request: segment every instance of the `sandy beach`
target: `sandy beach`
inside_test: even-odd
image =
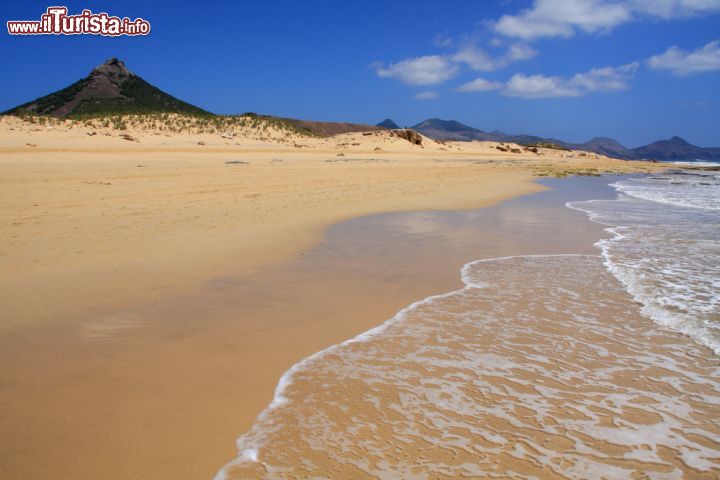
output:
[[[192,6],[163,0],[67,6],[5,1],[0,46],[4,66],[0,94],[0,480],[720,480],[720,70],[720,0],[552,0],[435,2],[217,2]]]
[[[552,151],[509,153],[488,142],[436,142],[424,138],[422,147],[384,133],[357,133],[328,138],[254,138],[237,134],[230,142],[219,134],[157,133],[139,128],[120,131],[68,122],[49,128],[6,117],[0,120],[0,243],[0,300],[3,304],[0,343],[3,414],[0,433],[3,478],[209,478],[235,454],[234,442],[269,402],[281,373],[302,358],[368,330],[415,300],[459,287],[458,268],[471,259],[469,245],[443,257],[429,255],[438,243],[395,244],[358,259],[351,254],[368,246],[348,234],[339,242],[327,242],[338,222],[377,213],[476,209],[547,188],[533,182],[538,176],[655,171],[658,164],[622,161],[576,152]],[[577,214],[585,229],[581,250],[586,253],[602,230]],[[536,253],[516,243],[492,253]],[[482,232],[492,241],[494,232]]]
[[[548,150],[541,154],[512,155],[498,151],[495,144],[484,142],[442,144],[426,139],[424,148],[387,134],[379,135],[348,134],[330,138],[296,138],[309,146],[298,148],[279,143],[244,140],[239,146],[225,145],[221,136],[178,134],[162,137],[140,131],[90,128],[78,122],[65,122],[48,130],[10,117],[1,119],[0,148],[3,223],[2,248],[2,299],[10,320],[2,326],[105,308],[115,303],[158,298],[230,271],[249,271],[294,257],[317,241],[327,225],[349,218],[384,211],[477,208],[541,188],[531,182],[535,175],[566,174],[570,172],[637,172],[660,168],[654,164],[621,161]],[[121,135],[130,135],[138,141],[125,141]]]

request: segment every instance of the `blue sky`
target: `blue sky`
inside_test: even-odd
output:
[[[631,147],[677,134],[700,146],[720,146],[720,0],[513,0],[375,1],[353,2],[321,0],[292,1],[268,0],[261,2],[238,1],[196,2],[169,1],[53,2],[2,2],[2,20],[37,20],[49,5],[64,4],[73,15],[85,8],[114,15],[148,19],[153,27],[148,37],[107,38],[96,36],[11,36],[4,32],[0,44],[3,69],[0,105],[1,111],[63,87],[87,75],[91,69],[113,55],[123,59],[130,70],[177,97],[217,113],[242,113],[247,111],[317,120],[375,123],[388,117],[405,126],[432,117],[454,119],[481,129],[549,136],[580,143],[594,136],[610,136]]]

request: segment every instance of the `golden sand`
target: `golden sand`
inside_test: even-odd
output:
[[[320,239],[329,224],[374,212],[479,208],[540,189],[533,177],[548,174],[648,171],[659,166],[640,162],[624,162],[581,153],[541,150],[542,154],[501,152],[491,143],[440,143],[425,139],[422,148],[388,134],[349,134],[323,139],[280,134],[236,135],[230,140],[218,133],[160,132],[129,128],[123,131],[68,122],[48,127],[3,117],[0,121],[0,300],[3,306],[0,324],[0,398],[4,413],[0,421],[0,472],[4,478],[154,478],[207,478],[234,454],[233,442],[268,402],[281,372],[303,357],[364,331],[417,298],[448,289],[457,283],[457,265],[423,283],[394,291],[391,276],[381,285],[359,290],[347,272],[313,279],[281,304],[248,279],[259,276],[278,288],[293,278],[277,274],[287,264],[302,258]],[[245,302],[221,302],[216,298],[229,284],[242,290]]]

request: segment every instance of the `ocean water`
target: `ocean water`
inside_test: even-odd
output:
[[[598,255],[531,255],[480,260],[467,263],[460,272],[464,285],[460,290],[429,297],[407,307],[377,328],[304,359],[281,377],[272,403],[260,415],[251,429],[237,440],[239,456],[220,470],[215,479],[273,478],[394,479],[478,478],[667,479],[720,478],[720,359],[705,346],[716,347],[718,238],[716,177],[679,173],[621,180],[615,183],[618,199],[570,203],[610,229],[611,238],[600,241]]]
[[[618,193],[616,200],[596,200],[568,203],[569,207],[587,212],[592,220],[607,226],[612,237],[599,242],[607,268],[622,282],[635,299],[643,305],[642,312],[659,324],[672,328],[689,336],[720,354],[720,172],[693,170],[678,170],[658,175],[621,180],[613,184]]]

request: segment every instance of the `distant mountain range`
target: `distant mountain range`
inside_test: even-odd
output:
[[[215,115],[200,108],[171,96],[128,70],[122,61],[113,57],[91,71],[88,76],[63,89],[8,110],[4,114],[32,114],[71,118],[132,114],[163,113],[175,113],[195,115]],[[473,141],[492,141],[524,144],[552,144],[558,147],[583,150],[623,159],[692,160],[700,159],[720,161],[720,148],[704,148],[693,145],[678,137],[655,142],[638,148],[628,149],[618,142],[610,138],[598,137],[581,144],[574,144],[557,139],[526,135],[512,135],[497,131],[487,132],[468,126],[453,120],[429,119],[414,125],[413,129],[434,140]],[[337,122],[323,122],[273,117],[266,117],[291,124],[300,131],[319,136],[328,136],[341,133],[400,128],[392,119],[386,119],[375,126]]]
[[[714,147],[706,148],[693,145],[679,137],[673,137],[668,140],[657,141],[647,145],[632,149],[628,149],[616,140],[605,137],[597,137],[581,144],[572,143],[553,138],[548,138],[529,135],[514,135],[496,131],[486,132],[463,124],[453,120],[429,119],[415,125],[411,128],[432,139],[444,141],[491,141],[513,143],[525,145],[532,144],[552,144],[559,147],[593,152],[616,158],[632,160],[653,159],[664,161],[693,160],[701,160],[720,161],[720,148]],[[388,118],[377,126],[398,125]]]
[[[675,136],[668,140],[657,141],[647,145],[630,150],[631,155],[627,158],[635,159],[640,158],[654,158],[660,160],[701,160],[720,161],[720,148],[715,147],[707,148],[699,147],[691,144],[679,137]]]

